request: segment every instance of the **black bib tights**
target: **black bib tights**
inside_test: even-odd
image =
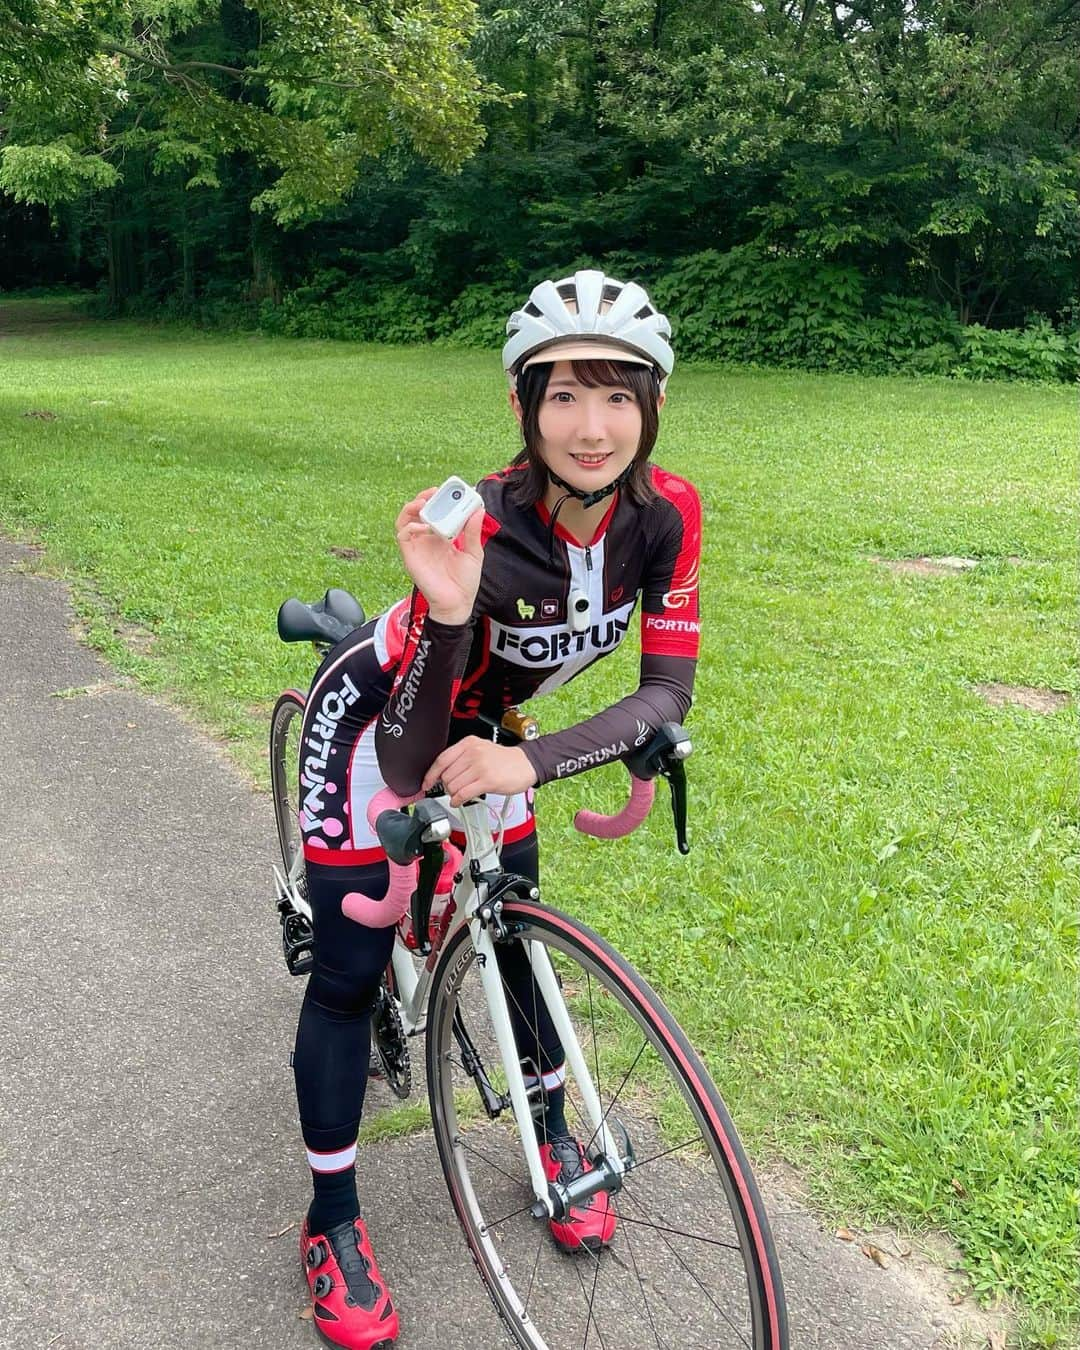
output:
[[[341,898],[350,890],[381,898],[388,886],[388,865],[383,861],[350,868],[317,866],[309,861],[307,869],[315,932],[315,963],[307,987],[296,1036],[294,1070],[302,1131],[307,1148],[324,1155],[348,1148],[356,1141],[366,1089],[370,1044],[370,1016],[381,978],[390,959],[396,928],[374,929],[357,924],[341,912]],[[559,1068],[564,1055],[542,999],[534,988],[525,953],[518,942],[498,948],[499,965],[508,987],[508,998],[520,1055],[539,1063],[541,1074]],[[503,867],[538,882],[537,834],[533,833],[502,848]],[[537,1009],[536,1028],[518,1012],[519,1008]]]

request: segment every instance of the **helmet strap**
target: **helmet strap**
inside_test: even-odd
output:
[[[547,468],[548,478],[562,489],[567,496],[571,496],[580,501],[584,509],[588,509],[613,493],[627,480],[633,467],[633,461],[609,484],[603,488],[588,492],[576,488],[561,478],[551,469]],[[562,500],[557,505],[562,506]]]
[[[560,477],[552,469],[547,468],[548,478],[563,490],[563,494],[556,502],[550,514],[548,526],[548,555],[549,563],[553,561],[554,553],[554,538],[557,516],[565,502],[571,497],[581,502],[583,508],[587,509],[613,494],[628,478],[633,467],[633,461],[606,487],[590,492],[585,492],[572,486]]]

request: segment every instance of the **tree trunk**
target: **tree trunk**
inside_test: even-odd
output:
[[[252,271],[249,295],[255,303],[268,298],[276,304],[281,300],[281,286],[277,271],[277,238],[273,223],[264,216],[252,212],[250,227],[250,244]]]

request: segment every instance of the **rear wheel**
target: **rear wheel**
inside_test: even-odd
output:
[[[518,1345],[534,1350],[640,1350],[644,1347],[678,1346],[682,1350],[786,1350],[788,1335],[781,1277],[762,1202],[728,1114],[700,1059],[650,986],[598,935],[572,918],[536,903],[507,901],[501,916],[512,941],[523,942],[534,969],[547,958],[554,967],[589,1070],[626,1172],[608,1191],[618,1221],[610,1243],[568,1255],[555,1246],[545,1218],[534,1218],[532,1193],[512,1112],[508,1107],[492,1119],[484,1108],[475,1075],[477,1053],[491,1099],[507,1088],[467,925],[451,936],[434,975],[427,1032],[427,1071],[435,1135],[450,1195],[482,1278]],[[583,1110],[581,1088],[570,1075],[566,1082],[566,1119],[597,1169],[605,1163]],[[524,1026],[537,1027],[534,984],[532,1010],[502,983]],[[537,1046],[523,1046],[519,1029],[519,1052],[537,1060]]]
[[[269,749],[272,791],[276,824],[285,875],[296,886],[299,893],[306,899],[307,890],[303,859],[303,845],[299,815],[300,743],[305,702],[304,696],[296,690],[287,690],[278,698],[271,716]]]

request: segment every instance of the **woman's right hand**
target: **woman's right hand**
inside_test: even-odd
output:
[[[437,621],[449,624],[465,624],[471,615],[480,581],[483,558],[481,538],[485,510],[478,508],[469,518],[460,536],[454,541],[448,541],[420,519],[420,508],[437,492],[436,487],[425,490],[404,506],[396,521],[397,538],[406,570],[427,601],[431,616]]]

